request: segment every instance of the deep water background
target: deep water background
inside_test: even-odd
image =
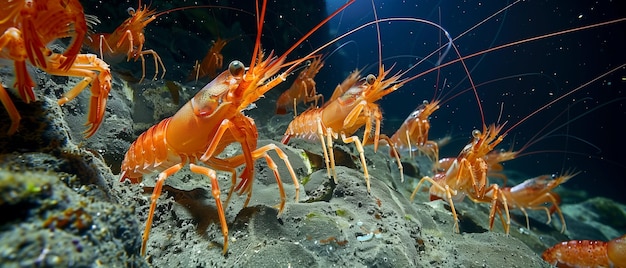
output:
[[[505,130],[512,127],[500,148],[518,150],[524,148],[522,156],[505,164],[505,168],[521,172],[528,177],[574,170],[582,173],[565,184],[568,188],[585,190],[591,195],[607,196],[626,204],[623,191],[626,187],[626,146],[620,131],[626,121],[625,95],[626,73],[623,69],[587,86],[546,108],[542,106],[615,67],[626,62],[624,22],[533,41],[464,60],[477,89],[486,124],[506,122]],[[146,48],[157,50],[168,68],[165,79],[183,82],[195,61],[203,57],[211,41],[218,36],[233,39],[223,51],[225,66],[233,59],[240,59],[248,65],[256,31],[253,1],[234,1],[154,1],[147,4],[160,11],[182,6],[205,4],[229,6],[241,10],[221,9],[197,9],[173,12],[162,16],[146,28]],[[452,135],[452,142],[441,149],[441,157],[455,156],[467,142],[473,129],[480,129],[483,123],[476,98],[471,91],[454,96],[472,86],[462,64],[456,63],[437,71],[433,71],[414,80],[379,102],[384,112],[383,133],[392,134],[412,110],[424,100],[439,98],[446,103],[432,116],[431,140]],[[463,56],[515,41],[619,18],[623,9],[616,1],[605,0],[586,3],[571,1],[529,1],[519,2],[453,42]],[[378,18],[402,17],[419,18],[438,23],[454,38],[505,7],[507,3],[424,1],[390,1],[375,1]],[[354,69],[359,68],[365,73],[377,74],[379,44],[375,26],[370,26],[335,43],[325,50],[326,66],[317,77],[318,90],[326,96]],[[334,10],[346,1],[294,1],[273,1],[269,5],[262,41],[265,49],[282,52],[313,25],[326,16],[327,10]],[[398,71],[408,69],[447,42],[441,31],[427,24],[397,21],[380,24],[383,65]],[[348,30],[375,19],[371,2],[358,0],[300,47],[291,58],[316,48]],[[126,8],[137,7],[137,1],[82,1],[87,13],[97,15],[103,22],[93,30],[97,32],[110,32],[127,17]],[[437,53],[415,67],[405,78],[431,69],[440,59],[442,63],[459,58],[453,49],[444,56]],[[132,62],[115,64],[114,68],[140,70],[140,65]],[[274,101],[282,89],[276,89],[261,101]],[[537,114],[525,119],[528,115],[540,109]],[[151,69],[152,60],[148,58],[147,65]]]
[[[499,148],[518,150],[524,148],[522,156],[505,164],[505,169],[519,171],[528,178],[544,174],[557,174],[569,170],[582,172],[567,183],[565,187],[587,191],[591,195],[607,196],[626,203],[623,193],[626,185],[626,146],[621,130],[626,120],[626,71],[622,69],[583,88],[526,119],[529,115],[548,103],[602,74],[626,62],[624,24],[622,23],[547,38],[487,53],[465,61],[475,85],[494,80],[500,80],[477,87],[486,124],[506,122],[505,130],[524,120],[521,124],[514,127]],[[437,72],[432,72],[417,79],[380,101],[385,120],[383,128],[385,133],[393,133],[412,110],[424,100],[431,100],[435,94],[446,102],[432,117],[430,138],[435,139],[451,135],[454,141],[441,149],[441,156],[455,156],[468,141],[472,129],[481,129],[481,118],[476,99],[470,91],[451,99],[455,94],[471,87],[461,64],[456,63]],[[598,1],[590,4],[568,1],[525,1],[518,3],[454,41],[462,56],[515,41],[624,17],[615,1]],[[437,22],[454,38],[504,7],[507,3],[422,1],[385,1],[376,3],[378,17],[412,17]],[[434,27],[415,23],[394,22],[381,24],[382,53],[383,63],[387,67],[395,63],[394,69],[404,70],[445,43],[446,39]],[[375,29],[350,37],[356,42],[345,46],[359,49],[347,49],[353,68],[377,64],[378,55]],[[351,8],[361,12],[346,12],[340,22],[333,20],[331,31],[344,32],[374,18],[371,1],[358,1]],[[424,70],[432,68],[439,59],[436,55],[415,69]],[[452,49],[443,59],[441,63],[458,58]],[[329,9],[337,7],[334,0]],[[375,67],[368,70],[376,73]]]

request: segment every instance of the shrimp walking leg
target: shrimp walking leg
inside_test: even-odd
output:
[[[299,202],[299,197],[300,185],[286,154],[278,147],[274,144],[269,144],[256,149],[250,153],[253,161],[263,157],[274,174],[279,189],[281,201],[278,207],[280,216],[284,207],[286,197],[280,176],[278,172],[278,167],[272,159],[267,153],[272,150],[276,152],[278,156],[282,159],[290,174],[295,188],[295,202]],[[252,190],[252,181],[242,180],[237,186],[236,179],[236,173],[234,167],[244,164],[244,155],[239,155],[234,157],[220,160],[213,158],[209,161],[204,163],[218,170],[230,172],[232,175],[232,185],[229,191],[225,206],[227,206],[234,190],[239,190],[239,194],[247,193],[247,198],[244,203],[244,207],[248,205],[251,198]]]
[[[92,136],[103,121],[106,104],[111,87],[111,82],[112,78],[108,65],[93,54],[79,54],[67,70],[62,70],[58,68],[65,57],[59,54],[50,55],[48,68],[43,69],[47,72],[54,75],[85,77],[69,91],[64,94],[58,101],[58,105],[62,105],[73,99],[87,87],[91,84],[91,96],[88,115],[86,124],[89,128],[84,131],[86,137]]]
[[[7,133],[10,135],[14,134],[17,131],[21,117],[5,88],[0,84],[0,100],[5,108],[8,114],[11,121],[11,125]]]
[[[227,223],[225,217],[224,211],[220,197],[221,192],[217,180],[215,171],[206,167],[196,165],[192,163],[190,166],[191,171],[198,174],[205,175],[209,177],[211,181],[211,191],[212,195],[215,200],[217,209],[218,210],[219,218],[221,224],[221,228],[224,239],[223,251],[222,254],[226,254],[228,246],[228,228]]]
[[[281,201],[278,207],[279,212],[278,215],[282,214],[284,208],[285,202],[285,194],[281,178],[280,177],[277,166],[270,156],[266,152],[274,150],[278,155],[284,162],[291,176],[295,189],[295,202],[298,202],[299,198],[300,185],[293,169],[290,163],[286,154],[278,147],[274,144],[268,144],[253,151],[252,155],[255,160],[261,157],[264,157],[268,164],[268,165],[273,172],[279,189]],[[251,197],[251,186],[250,184],[249,189],[245,189],[248,193],[248,197],[244,204],[246,207]]]
[[[162,192],[162,187],[166,179],[177,172],[182,168],[184,164],[180,163],[169,168],[160,173],[157,180],[151,196],[151,202],[148,217],[146,221],[146,226],[143,233],[142,240],[141,255],[145,255],[146,251],[146,248],[150,233],[151,229],[151,226],[158,198],[159,198]]]
[[[216,170],[228,172],[231,174],[231,186],[228,193],[227,197],[223,205],[226,208],[228,208],[228,205],[237,184],[237,176],[236,167],[240,166],[243,163],[236,163],[234,164],[228,160],[224,160],[215,158],[208,162],[204,163],[210,166]]]
[[[325,163],[327,170],[327,176],[334,178],[335,185],[337,182],[337,178],[335,170],[334,153],[332,149],[332,129],[329,128],[325,130],[322,125],[321,121],[318,117],[316,120],[317,127],[317,131],[316,131],[318,138],[322,145],[323,152]],[[333,174],[331,175],[331,170]]]
[[[155,69],[155,73],[153,78],[152,79],[152,80],[156,80],[159,72],[159,65],[162,71],[161,76],[160,78],[163,79],[165,75],[166,71],[165,65],[162,61],[161,57],[158,55],[156,51],[152,50],[144,50],[146,51],[141,51],[140,56],[140,57],[142,64],[142,76],[139,83],[141,83],[145,77],[145,60],[144,56],[147,55],[152,55],[154,60]]]
[[[398,166],[398,169],[400,173],[401,182],[403,183],[404,181],[404,172],[402,162],[401,162],[399,154],[393,142],[388,136],[384,134],[380,134],[380,139],[385,141],[389,145],[390,155],[396,159],[396,162]]]
[[[453,198],[452,197],[457,195],[458,192],[450,187],[446,184],[443,186],[434,179],[427,176],[423,176],[420,180],[412,193],[410,197],[410,201],[413,201],[416,194],[420,189],[422,184],[427,181],[431,183],[431,192],[434,190],[445,193],[445,198],[449,205],[450,205],[453,216],[454,223],[454,227],[455,232],[459,233],[460,231],[458,223],[458,218],[454,204]]]
[[[27,103],[34,99],[34,93],[33,91],[34,83],[26,71],[25,61],[27,56],[26,52],[23,48],[25,47],[24,40],[20,31],[16,28],[10,26],[0,37],[0,51],[6,48],[14,48],[9,50],[11,57],[15,59],[14,65],[16,72],[16,82],[14,87],[18,89],[21,97]],[[7,133],[10,135],[14,134],[18,129],[21,117],[9,96],[4,87],[0,83],[0,100],[7,111],[8,114],[11,121],[11,125]]]
[[[368,194],[370,191],[370,180],[366,162],[365,159],[363,146],[361,142],[357,136],[346,137],[346,136],[343,132],[341,135],[343,143],[354,143],[356,147],[359,154],[362,166],[364,171],[364,175],[367,187]]]

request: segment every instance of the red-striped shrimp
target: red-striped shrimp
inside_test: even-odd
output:
[[[454,230],[459,233],[458,218],[454,204],[454,200],[459,201],[466,196],[474,201],[482,202],[488,199],[498,200],[501,196],[499,192],[498,185],[489,183],[487,176],[487,164],[483,157],[495,148],[504,138],[505,134],[500,134],[503,126],[498,126],[492,125],[488,127],[484,127],[483,131],[474,130],[472,133],[473,138],[465,147],[461,152],[458,157],[453,160],[446,172],[439,173],[433,178],[426,176],[420,180],[411,195],[410,200],[414,199],[422,184],[427,181],[431,183],[430,192],[431,200],[435,197],[441,198],[447,201],[450,205],[454,220]],[[486,196],[487,191],[491,193],[490,197]],[[494,204],[494,214],[496,208]],[[506,213],[508,219],[508,209]],[[506,204],[506,200],[502,201]]]
[[[292,136],[300,138],[307,138],[314,137],[321,142],[329,176],[331,172],[333,177],[337,180],[334,166],[333,141],[341,135],[342,141],[346,143],[354,142],[360,157],[361,163],[363,168],[368,192],[370,191],[369,174],[365,160],[363,144],[367,144],[373,124],[375,128],[373,143],[377,146],[380,135],[380,123],[382,119],[382,113],[375,101],[399,88],[401,84],[395,84],[400,75],[395,75],[385,79],[390,70],[384,71],[381,66],[380,76],[368,75],[365,81],[355,87],[351,87],[344,95],[332,101],[327,102],[321,108],[310,108],[295,118],[289,125],[281,142],[286,144]],[[365,124],[365,132],[362,140],[352,135]]]
[[[140,82],[145,78],[145,55],[150,55],[153,57],[155,66],[155,74],[152,80],[156,79],[159,72],[159,66],[162,70],[162,79],[165,74],[166,68],[157,52],[153,50],[144,50],[145,39],[144,32],[145,27],[159,16],[171,11],[157,13],[156,10],[151,10],[139,0],[137,9],[129,8],[128,11],[130,17],[127,19],[111,33],[95,33],[89,36],[86,40],[86,44],[93,49],[99,51],[101,58],[115,58],[125,54],[128,62],[131,58],[135,60],[141,59],[142,68],[142,74]]]

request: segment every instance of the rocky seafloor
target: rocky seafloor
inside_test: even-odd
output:
[[[567,194],[566,185],[558,189],[566,197],[561,207],[566,218],[568,230],[562,235],[558,216],[548,225],[544,211],[531,212],[530,230],[526,229],[523,215],[515,210],[510,235],[505,235],[498,223],[492,231],[488,230],[488,206],[467,201],[455,203],[460,219],[461,234],[453,232],[453,222],[449,206],[443,201],[428,202],[427,192],[420,193],[413,203],[408,198],[422,165],[428,165],[423,158],[404,159],[406,181],[402,184],[396,164],[384,147],[377,152],[368,146],[365,151],[371,178],[371,193],[367,192],[361,167],[352,145],[337,145],[337,154],[344,153],[337,167],[338,183],[328,178],[320,158],[320,145],[295,139],[287,147],[277,142],[292,116],[273,116],[273,98],[262,99],[248,114],[257,121],[260,137],[259,146],[273,142],[286,152],[302,184],[299,202],[294,201],[295,189],[282,161],[272,152],[285,186],[287,201],[281,216],[275,206],[280,202],[275,177],[264,160],[257,160],[252,198],[247,207],[243,207],[245,196],[234,196],[225,211],[230,233],[228,255],[222,255],[223,239],[208,178],[190,173],[187,167],[168,179],[163,194],[158,203],[145,258],[140,255],[141,237],[148,211],[149,197],[156,175],[146,177],[142,186],[119,182],[119,167],[125,152],[135,138],[157,120],[174,113],[178,106],[171,103],[168,92],[160,82],[147,82],[130,90],[126,83],[116,79],[108,101],[104,124],[90,140],[81,138],[87,111],[88,91],[61,108],[56,103],[56,98],[78,80],[54,77],[35,71],[37,101],[28,105],[12,97],[23,118],[17,134],[6,136],[9,122],[5,109],[0,109],[0,262],[2,267],[268,267],[505,267],[548,267],[539,254],[547,247],[564,240],[579,239],[608,240],[626,232],[625,207],[608,199],[579,197]],[[223,201],[231,184],[229,174],[218,174]],[[197,88],[183,87],[180,99],[188,99]],[[2,81],[12,81],[10,67],[2,70]],[[238,147],[227,148],[226,154],[236,154]]]

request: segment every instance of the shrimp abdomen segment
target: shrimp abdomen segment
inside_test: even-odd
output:
[[[165,131],[172,118],[168,118],[153,126],[139,136],[135,142],[130,147],[126,154],[121,168],[122,172],[120,182],[128,179],[133,183],[137,183],[141,181],[144,174],[149,174],[155,172],[160,172],[185,160],[180,155],[176,153],[166,144]]]
[[[554,265],[563,264],[570,266],[583,267],[590,267],[594,266],[601,267],[609,267],[609,263],[606,251],[607,243],[602,241],[578,240],[563,242],[547,250],[542,254],[542,258],[547,262]]]

